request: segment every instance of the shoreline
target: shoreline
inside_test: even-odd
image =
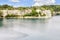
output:
[[[0,17],[1,18],[41,18],[39,19],[45,18],[43,19],[52,18],[50,17]]]

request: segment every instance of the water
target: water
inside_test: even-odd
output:
[[[56,17],[52,17],[51,19],[0,19],[0,40],[60,40],[60,16],[54,16]]]

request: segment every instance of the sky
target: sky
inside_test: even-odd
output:
[[[20,7],[24,6],[26,7],[30,6],[28,7],[32,6],[36,6],[49,5],[60,5],[60,0],[0,0],[0,5],[2,5],[6,4],[16,7],[22,6]]]

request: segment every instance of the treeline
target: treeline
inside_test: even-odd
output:
[[[20,10],[29,9],[29,7],[14,7],[6,4],[4,5],[0,5],[0,10],[8,10],[6,9],[10,10],[14,10],[15,9]]]
[[[49,9],[55,11],[60,11],[60,5],[47,5],[49,6],[45,5],[40,7],[42,8]]]
[[[15,9],[14,8],[14,7],[6,4],[7,5],[0,5],[0,10],[10,9],[9,10]]]
[[[44,10],[48,10],[48,9],[52,11],[60,11],[60,5],[46,5],[40,6],[28,7],[14,7],[6,4],[4,5],[0,5],[0,10],[5,10],[6,9],[10,10],[15,9],[21,10],[30,9],[35,9],[33,10],[39,9]]]
[[[60,11],[60,5],[44,5],[42,6],[35,6],[30,8],[35,9],[47,10],[56,11]]]

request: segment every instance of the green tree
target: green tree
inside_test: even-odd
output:
[[[0,17],[3,17],[3,13],[4,12],[0,11]]]
[[[25,14],[24,17],[28,16],[37,17],[38,17],[38,12],[37,14],[36,10],[32,10],[32,12],[30,13]]]

